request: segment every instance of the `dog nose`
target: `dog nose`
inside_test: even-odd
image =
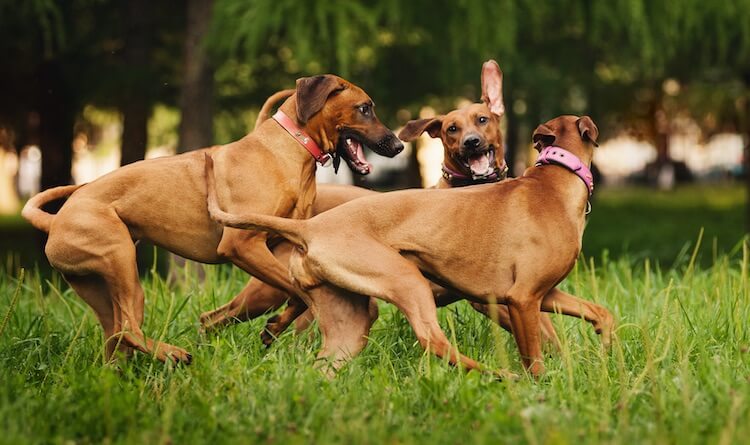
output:
[[[402,152],[404,148],[404,145],[400,140],[396,139],[394,144],[393,147],[394,152],[397,154]]]
[[[475,135],[470,135],[472,136],[468,136],[464,139],[463,144],[465,148],[470,149],[476,148],[480,145],[481,141],[479,137]]]

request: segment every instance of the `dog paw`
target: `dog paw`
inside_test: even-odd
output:
[[[493,371],[492,370],[492,374],[496,380],[500,381],[515,382],[519,381],[522,377],[520,375],[507,370],[502,369]]]
[[[269,331],[267,326],[260,334],[262,343],[267,347],[267,348],[271,346],[276,339],[276,337],[270,332]]]
[[[158,359],[162,361],[168,361],[174,364],[190,365],[193,359],[192,355],[185,350],[181,348],[174,346],[170,345],[168,348],[164,348],[157,356]]]
[[[261,334],[261,339],[263,343],[266,347],[270,347],[277,337],[277,330],[278,328],[277,323],[279,319],[279,314],[271,317],[267,320],[266,324]]]

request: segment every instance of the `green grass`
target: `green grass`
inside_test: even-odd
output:
[[[731,251],[745,231],[743,212],[746,201],[745,189],[737,185],[715,186],[696,186],[682,186],[672,191],[659,191],[648,188],[604,188],[596,191],[592,210],[584,237],[583,250],[589,256],[599,256],[605,250],[614,258],[627,253],[632,258],[642,259],[649,258],[652,262],[657,261],[666,266],[670,266],[690,250],[689,243],[696,239],[700,231],[704,230],[704,242],[701,251],[700,259],[703,265],[711,264],[718,254]]]
[[[390,306],[383,305],[368,348],[333,380],[326,380],[312,366],[320,335],[283,335],[271,349],[264,349],[259,338],[262,320],[237,325],[205,338],[198,334],[198,314],[225,301],[243,286],[244,274],[229,267],[208,267],[205,283],[184,275],[171,287],[152,274],[145,281],[147,304],[145,332],[189,349],[195,357],[193,366],[172,368],[141,354],[116,366],[102,364],[102,335],[91,311],[55,275],[47,283],[32,271],[21,283],[9,273],[0,276],[0,443],[347,443],[370,444],[393,443],[741,443],[750,436],[750,294],[748,286],[748,248],[742,253],[720,257],[709,268],[693,267],[688,258],[669,271],[627,260],[581,260],[561,287],[611,308],[619,322],[613,349],[605,354],[591,328],[580,320],[553,315],[564,344],[564,351],[547,359],[548,373],[538,381],[498,382],[485,375],[462,372],[422,352],[404,318]],[[512,338],[472,312],[464,302],[439,311],[442,325],[462,351],[494,367],[522,371]]]
[[[188,349],[195,358],[192,366],[172,368],[141,354],[112,366],[102,364],[102,333],[91,310],[54,274],[33,267],[19,283],[19,266],[37,245],[27,243],[22,256],[10,255],[0,270],[0,443],[285,443],[428,444],[499,443],[561,444],[606,443],[744,443],[750,436],[750,253],[742,243],[744,192],[738,187],[686,188],[667,193],[641,189],[599,190],[584,240],[584,256],[561,287],[610,308],[619,322],[613,349],[605,354],[590,326],[571,317],[553,316],[565,349],[546,358],[548,372],[539,381],[499,382],[478,373],[464,373],[422,352],[406,320],[392,307],[384,304],[366,350],[331,381],[312,368],[321,337],[314,329],[311,335],[284,334],[270,350],[263,347],[259,337],[263,319],[236,325],[209,336],[198,334],[198,314],[225,302],[245,285],[245,274],[231,267],[208,267],[203,283],[187,272],[169,286],[156,274],[146,271],[146,333]],[[466,303],[440,310],[441,325],[463,352],[491,366],[522,372],[516,347],[510,336],[473,312]],[[1,221],[4,236],[0,243],[21,243],[24,226],[12,218]],[[703,242],[695,248],[702,227]]]

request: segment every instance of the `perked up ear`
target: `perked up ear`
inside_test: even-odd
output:
[[[482,100],[489,108],[492,113],[501,116],[504,114],[505,110],[502,94],[502,85],[503,75],[497,62],[491,59],[485,62],[482,67],[481,79],[482,91]]]
[[[442,116],[433,118],[413,120],[409,121],[399,133],[398,138],[405,142],[410,142],[418,138],[423,132],[427,131],[431,138],[439,137],[442,124]]]
[[[534,148],[539,151],[540,151],[545,147],[553,144],[556,138],[554,131],[544,124],[540,124],[535,130],[532,137],[532,140],[534,144]]]
[[[597,140],[599,135],[599,131],[597,126],[589,116],[584,116],[579,118],[577,122],[577,126],[580,134],[583,140],[591,142],[595,147],[599,147]]]
[[[343,90],[345,87],[336,77],[329,75],[320,75],[311,77],[304,77],[297,80],[296,85],[296,105],[297,119],[301,124],[305,124],[311,117],[322,109],[329,96],[334,92]]]

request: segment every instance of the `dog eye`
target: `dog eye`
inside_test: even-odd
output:
[[[366,104],[359,106],[359,111],[364,115],[366,116],[370,114],[370,106]]]
[[[486,116],[482,116],[478,118],[479,123],[484,124],[488,122],[488,118]]]
[[[458,130],[456,126],[454,125],[452,125],[448,127],[447,130],[448,133],[453,133],[457,131]]]

